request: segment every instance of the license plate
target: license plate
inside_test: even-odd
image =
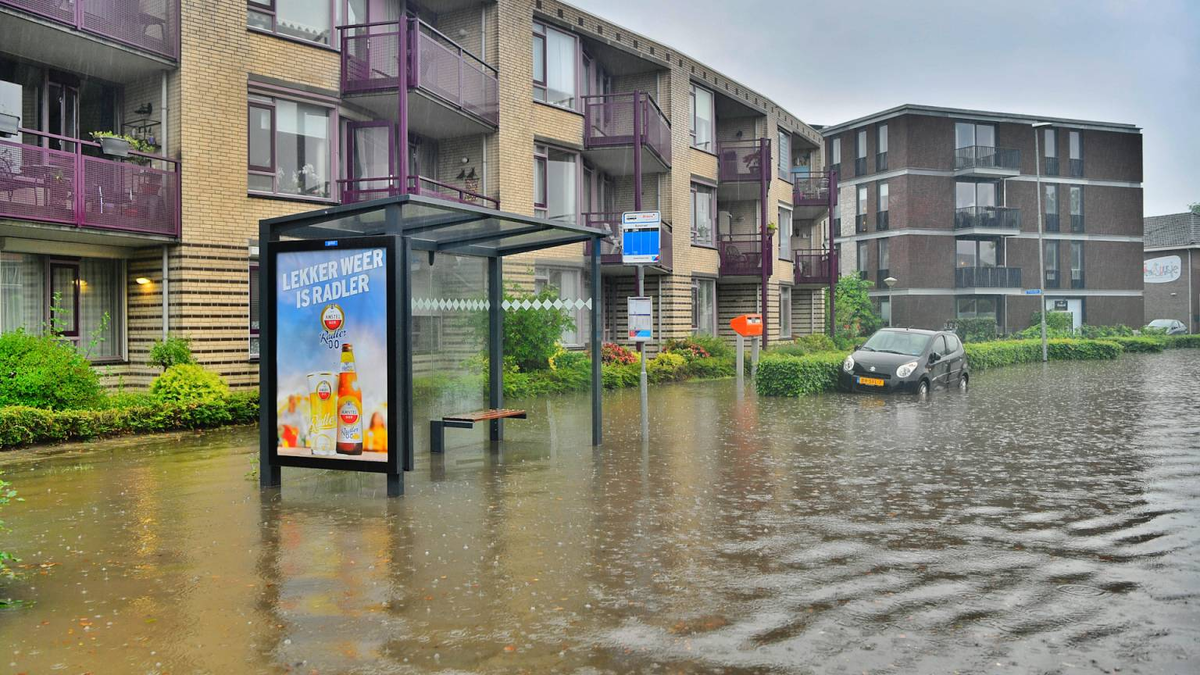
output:
[[[874,386],[878,386],[880,387],[884,386],[884,380],[878,378],[862,377],[858,377],[857,380],[860,385]]]

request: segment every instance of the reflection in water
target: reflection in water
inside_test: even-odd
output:
[[[9,507],[10,547],[29,565],[27,581],[7,590],[33,607],[0,614],[0,640],[10,646],[10,671],[215,672],[333,672],[654,670],[912,672],[991,671],[997,663],[1038,671],[1092,668],[1196,672],[1200,446],[1200,362],[1186,351],[1097,363],[1019,367],[980,376],[969,394],[939,394],[930,401],[838,395],[799,400],[738,398],[732,380],[652,389],[650,439],[641,439],[637,391],[608,394],[604,447],[591,448],[587,395],[525,402],[531,418],[507,424],[507,441],[490,448],[481,429],[456,431],[443,457],[421,452],[405,498],[387,500],[382,476],[287,470],[282,493],[261,493],[246,477],[257,439],[252,429],[113,442],[31,461],[14,453],[5,471],[28,501]]]

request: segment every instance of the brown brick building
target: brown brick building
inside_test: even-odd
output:
[[[1200,213],[1186,212],[1145,218],[1144,251],[1144,271],[1145,317],[1146,322],[1160,319],[1181,321],[1190,333],[1200,333]]]
[[[1016,331],[1028,326],[1040,303],[1024,290],[1039,288],[1038,231],[1039,181],[1044,230],[1045,302],[1048,309],[1072,312],[1076,323],[1142,325],[1142,141],[1140,129],[1131,125],[991,112],[905,105],[823,129],[830,165],[841,172],[837,225],[842,274],[859,273],[877,285],[871,293],[893,325],[939,328],[958,317],[993,316],[1003,331]],[[897,281],[890,292],[883,281],[890,276]]]
[[[647,278],[647,292],[656,302],[660,338],[726,331],[730,317],[765,306],[771,338],[822,330],[830,260],[824,252],[829,184],[819,133],[763,95],[659,42],[552,0],[65,0],[0,0],[0,234],[0,329],[40,329],[58,306],[80,346],[96,341],[91,355],[114,380],[144,386],[155,373],[145,364],[150,343],[168,332],[190,336],[200,361],[239,385],[256,382],[257,220],[352,201],[413,192],[614,229],[623,210],[661,210],[670,247]],[[566,296],[582,287],[586,252],[577,245],[506,264],[506,280],[532,287],[548,284]],[[603,304],[605,337],[614,339],[624,327],[624,299],[634,288],[632,269],[605,255]],[[149,143],[125,158],[91,140],[91,132],[123,133]]]

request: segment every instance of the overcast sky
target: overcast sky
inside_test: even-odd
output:
[[[961,0],[824,1],[780,0],[567,0],[581,8],[669,45],[766,95],[810,124],[838,123],[905,103],[911,103],[1131,123],[1143,128],[1145,215],[1184,212],[1187,204],[1200,199],[1200,0],[1007,0],[1003,2],[968,2]]]

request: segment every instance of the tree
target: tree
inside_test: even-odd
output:
[[[1189,209],[1193,214],[1200,215],[1200,202],[1199,202],[1189,204]]]
[[[877,314],[867,292],[874,287],[873,283],[854,274],[840,277],[836,286],[835,295],[836,324],[837,335],[844,337],[855,337],[872,334],[882,326],[882,318]]]

